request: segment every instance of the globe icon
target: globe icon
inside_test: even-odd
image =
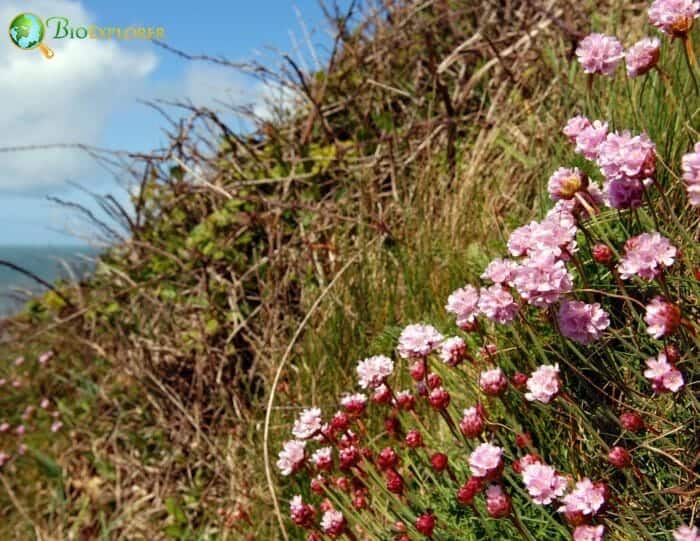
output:
[[[9,35],[12,42],[21,49],[28,50],[39,48],[47,59],[54,56],[54,52],[42,43],[45,33],[45,27],[43,21],[38,17],[31,13],[23,13],[16,16],[11,22],[9,28]]]

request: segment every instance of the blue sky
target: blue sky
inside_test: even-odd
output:
[[[57,53],[52,61],[44,59],[39,51],[20,51],[7,39],[0,39],[0,106],[5,128],[0,136],[0,147],[66,143],[83,143],[115,149],[147,150],[164,143],[163,119],[137,100],[188,98],[197,103],[218,108],[217,99],[239,104],[256,103],[260,92],[259,83],[228,69],[183,60],[147,42],[54,40],[49,30],[44,42]],[[255,0],[199,0],[195,2],[72,0],[4,0],[0,8],[0,21],[8,21],[19,12],[30,11],[45,19],[52,16],[67,16],[73,26],[163,26],[167,44],[190,53],[226,57],[232,60],[256,59],[273,67],[279,60],[273,49],[289,52],[297,59],[313,67],[313,59],[306,46],[297,10],[305,22],[318,54],[324,59],[330,40],[322,12],[316,0]],[[0,170],[0,244],[34,244],[41,245],[74,244],[81,242],[65,231],[89,238],[89,232],[72,214],[46,201],[46,194],[89,204],[89,197],[70,186],[73,182],[99,193],[115,193],[123,200],[126,192],[88,156],[73,149],[2,154],[4,166]]]

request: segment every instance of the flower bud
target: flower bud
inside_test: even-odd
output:
[[[438,472],[442,472],[448,465],[448,458],[446,454],[437,452],[431,456],[431,464],[434,470]]]
[[[415,526],[418,531],[422,534],[427,537],[431,537],[433,533],[436,523],[436,519],[432,513],[428,513],[421,515],[417,518]]]
[[[428,399],[430,404],[434,409],[441,410],[445,409],[449,405],[450,399],[450,395],[448,391],[441,387],[437,387],[430,392]]]
[[[483,487],[483,482],[480,478],[474,477],[470,477],[460,488],[457,493],[457,499],[460,504],[467,505],[472,505],[475,497],[480,493]]]
[[[621,414],[619,419],[622,427],[626,430],[633,433],[641,431],[645,428],[645,424],[641,416],[635,412],[626,412]]]
[[[423,446],[423,440],[422,436],[419,431],[415,430],[411,430],[406,434],[405,441],[406,445],[411,448],[417,448]]]
[[[622,469],[627,467],[631,465],[631,456],[629,452],[624,448],[619,446],[615,446],[609,451],[608,456],[608,462],[617,468]]]
[[[604,244],[600,243],[595,245],[592,249],[592,254],[593,258],[597,263],[607,265],[611,263],[613,259],[614,255],[610,247]]]
[[[415,381],[420,381],[424,379],[425,375],[425,363],[421,360],[417,360],[410,366],[409,371],[411,378]]]

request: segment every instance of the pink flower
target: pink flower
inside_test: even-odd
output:
[[[532,305],[539,307],[546,307],[558,301],[563,294],[570,292],[573,286],[573,280],[566,268],[565,263],[551,255],[537,257],[531,257],[524,260],[518,269],[513,284],[522,298]]]
[[[488,443],[483,443],[471,452],[468,460],[470,468],[474,476],[482,478],[487,477],[492,478],[499,475],[503,467],[502,448]]]
[[[558,322],[560,331],[564,336],[582,344],[588,344],[600,338],[604,330],[608,328],[610,324],[609,316],[607,312],[602,309],[599,303],[587,304],[581,301],[563,300],[558,311]]]
[[[8,462],[10,460],[11,456],[2,451],[0,451],[0,468],[2,468],[6,462]]]
[[[324,533],[333,536],[340,536],[344,531],[347,524],[343,514],[339,511],[333,509],[329,509],[323,514],[320,525]]]
[[[441,386],[439,386],[431,390],[428,397],[428,401],[432,407],[439,410],[444,409],[449,405],[450,399],[450,393]]]
[[[624,51],[620,42],[614,37],[605,35],[598,33],[593,33],[582,40],[579,44],[576,50],[576,55],[583,68],[584,72],[590,74],[613,75],[618,65],[624,57]]]
[[[681,313],[678,306],[669,302],[660,296],[656,296],[646,307],[646,311],[644,321],[648,325],[647,332],[655,338],[658,339],[671,334],[677,329],[681,322]]]
[[[548,182],[548,191],[552,200],[556,201],[562,199],[566,200],[574,197],[575,193],[585,187],[586,180],[581,172],[578,168],[567,168],[561,167],[553,173]]]
[[[301,495],[295,495],[290,502],[290,515],[294,523],[298,526],[308,528],[312,526],[315,513],[314,508],[310,505],[304,503]]]
[[[574,531],[573,536],[573,541],[603,541],[604,537],[604,533],[605,529],[603,525],[593,526],[586,525],[582,525],[577,527]]]
[[[646,360],[646,364],[648,368],[644,371],[644,376],[650,380],[654,391],[658,393],[671,392],[676,392],[682,388],[684,384],[684,380],[680,371],[672,364],[668,362],[665,352],[660,352],[655,360],[653,357]]]
[[[598,158],[600,145],[605,141],[608,134],[608,123],[595,120],[591,124],[580,131],[575,140],[576,145],[575,150],[580,154],[590,160],[595,160]]]
[[[481,435],[485,425],[483,416],[478,408],[474,407],[471,407],[463,411],[463,417],[459,424],[461,432],[468,438],[475,438]]]
[[[696,0],[655,0],[650,7],[648,11],[650,23],[664,32],[675,37],[681,37],[686,35],[692,27],[694,19],[698,17],[700,9],[700,3]]]
[[[341,405],[346,411],[348,413],[354,415],[359,415],[363,413],[367,404],[367,395],[360,393],[354,394],[346,394],[342,396],[340,401]]]
[[[610,133],[599,147],[599,154],[597,160],[598,165],[606,178],[610,180],[622,177],[643,179],[654,176],[656,165],[656,158],[655,145],[645,133],[633,137],[628,130],[621,133]]]
[[[38,359],[39,364],[44,365],[50,361],[53,358],[54,354],[52,351],[48,351],[41,354]]]
[[[26,432],[26,428],[24,425],[20,425],[16,427],[15,432],[18,436],[23,436]]]
[[[453,292],[448,298],[447,304],[445,308],[447,312],[457,315],[457,325],[461,328],[474,322],[478,312],[479,291],[473,285],[468,285]]]
[[[506,390],[508,383],[504,374],[500,368],[493,369],[481,372],[479,379],[479,385],[484,393],[490,396],[497,396],[501,394]]]
[[[551,256],[555,258],[568,259],[576,250],[576,243],[575,238],[577,231],[576,223],[574,217],[570,211],[559,206],[555,206],[541,222],[532,222],[513,231],[508,239],[508,246],[510,253],[514,256],[527,255],[538,259],[544,257]],[[514,270],[516,277],[518,271]]]
[[[518,265],[514,260],[497,258],[490,262],[481,276],[482,279],[488,279],[497,284],[510,284],[510,283],[514,276],[514,272]]]
[[[528,390],[525,394],[525,398],[529,401],[538,401],[547,405],[560,391],[559,369],[558,364],[554,365],[542,365],[535,370],[527,381],[526,384]]]
[[[320,470],[330,470],[333,464],[332,451],[332,447],[324,447],[319,449],[318,449],[312,454],[311,459],[311,463],[315,466]]]
[[[8,432],[10,430],[11,426],[10,424],[6,422],[2,422],[1,424],[0,422],[0,434]]]
[[[690,204],[694,206],[700,206],[700,141],[694,145],[694,152],[686,154],[682,157],[682,167],[683,175]]]
[[[358,375],[359,385],[363,388],[371,388],[375,389],[383,384],[387,377],[391,375],[394,367],[393,361],[388,357],[381,355],[370,357],[359,362],[356,371]]]
[[[590,120],[586,117],[581,115],[577,115],[568,120],[567,123],[563,129],[563,133],[569,138],[571,142],[575,142],[580,133],[585,129],[591,126]]]
[[[518,307],[509,291],[499,284],[495,284],[487,288],[482,289],[478,306],[480,311],[488,318],[493,321],[503,324],[509,323],[513,320],[518,311]]]
[[[292,434],[298,439],[308,439],[316,435],[320,432],[323,425],[321,409],[317,408],[310,408],[301,412],[294,424],[292,430]]]
[[[534,502],[543,505],[550,504],[554,499],[560,497],[565,491],[567,482],[565,478],[558,474],[551,466],[537,462],[536,463],[528,464],[523,467],[522,474],[524,484],[529,494],[532,498]]]
[[[683,525],[673,531],[674,541],[699,541],[700,537],[697,527],[693,526]]]
[[[284,442],[283,447],[278,456],[279,458],[276,464],[278,468],[283,476],[288,476],[297,471],[302,465],[305,459],[305,441],[292,440]]]
[[[628,75],[633,78],[645,74],[653,68],[658,62],[660,55],[660,40],[657,38],[650,38],[646,37],[639,41],[629,48],[625,56],[627,71]]]
[[[43,398],[39,404],[41,408],[46,410],[47,409],[50,407],[50,402],[47,398]]]
[[[402,332],[399,338],[398,351],[402,358],[407,358],[424,357],[431,353],[442,342],[444,338],[432,325],[413,324],[405,327]]]
[[[467,355],[467,346],[464,340],[460,337],[451,337],[444,340],[441,346],[440,357],[444,363],[453,366],[458,366]]]
[[[669,240],[658,233],[645,233],[629,239],[625,244],[625,253],[617,267],[621,277],[626,280],[635,275],[650,281],[660,274],[662,270],[672,265],[678,250],[671,244]]]
[[[487,513],[494,518],[502,518],[508,516],[511,510],[511,500],[507,493],[504,491],[502,486],[496,484],[492,484],[485,490]]]
[[[563,505],[557,511],[564,513],[576,514],[579,513],[592,516],[596,514],[601,508],[605,502],[605,487],[601,484],[594,484],[587,478],[585,478],[576,483],[575,487],[569,494],[562,498]]]
[[[645,189],[644,183],[637,178],[620,177],[606,182],[604,187],[606,203],[612,208],[624,210],[625,209],[632,209],[641,207],[643,203],[643,196]]]
[[[51,432],[55,433],[59,431],[60,431],[63,426],[63,423],[60,421],[54,421],[51,426],[50,428]]]
[[[22,356],[18,357],[17,357],[14,362],[15,366],[20,366],[25,363],[25,358]]]

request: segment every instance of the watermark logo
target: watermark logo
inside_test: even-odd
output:
[[[16,16],[11,22],[9,28],[9,35],[12,42],[19,48],[23,50],[32,50],[38,48],[44,55],[47,59],[51,59],[55,53],[47,46],[43,42],[46,33],[46,29],[42,20],[37,16],[31,13],[23,13]]]
[[[45,22],[39,17],[31,13],[21,13],[12,20],[9,27],[9,35],[13,44],[23,50],[32,50],[38,48],[48,60],[54,56],[54,52],[43,42],[46,36],[52,39],[72,39],[82,40],[87,39],[148,40],[164,40],[166,30],[162,27],[149,27],[139,26],[117,27],[112,26],[104,27],[95,25],[85,26],[73,26],[68,18],[59,16],[48,17]]]

